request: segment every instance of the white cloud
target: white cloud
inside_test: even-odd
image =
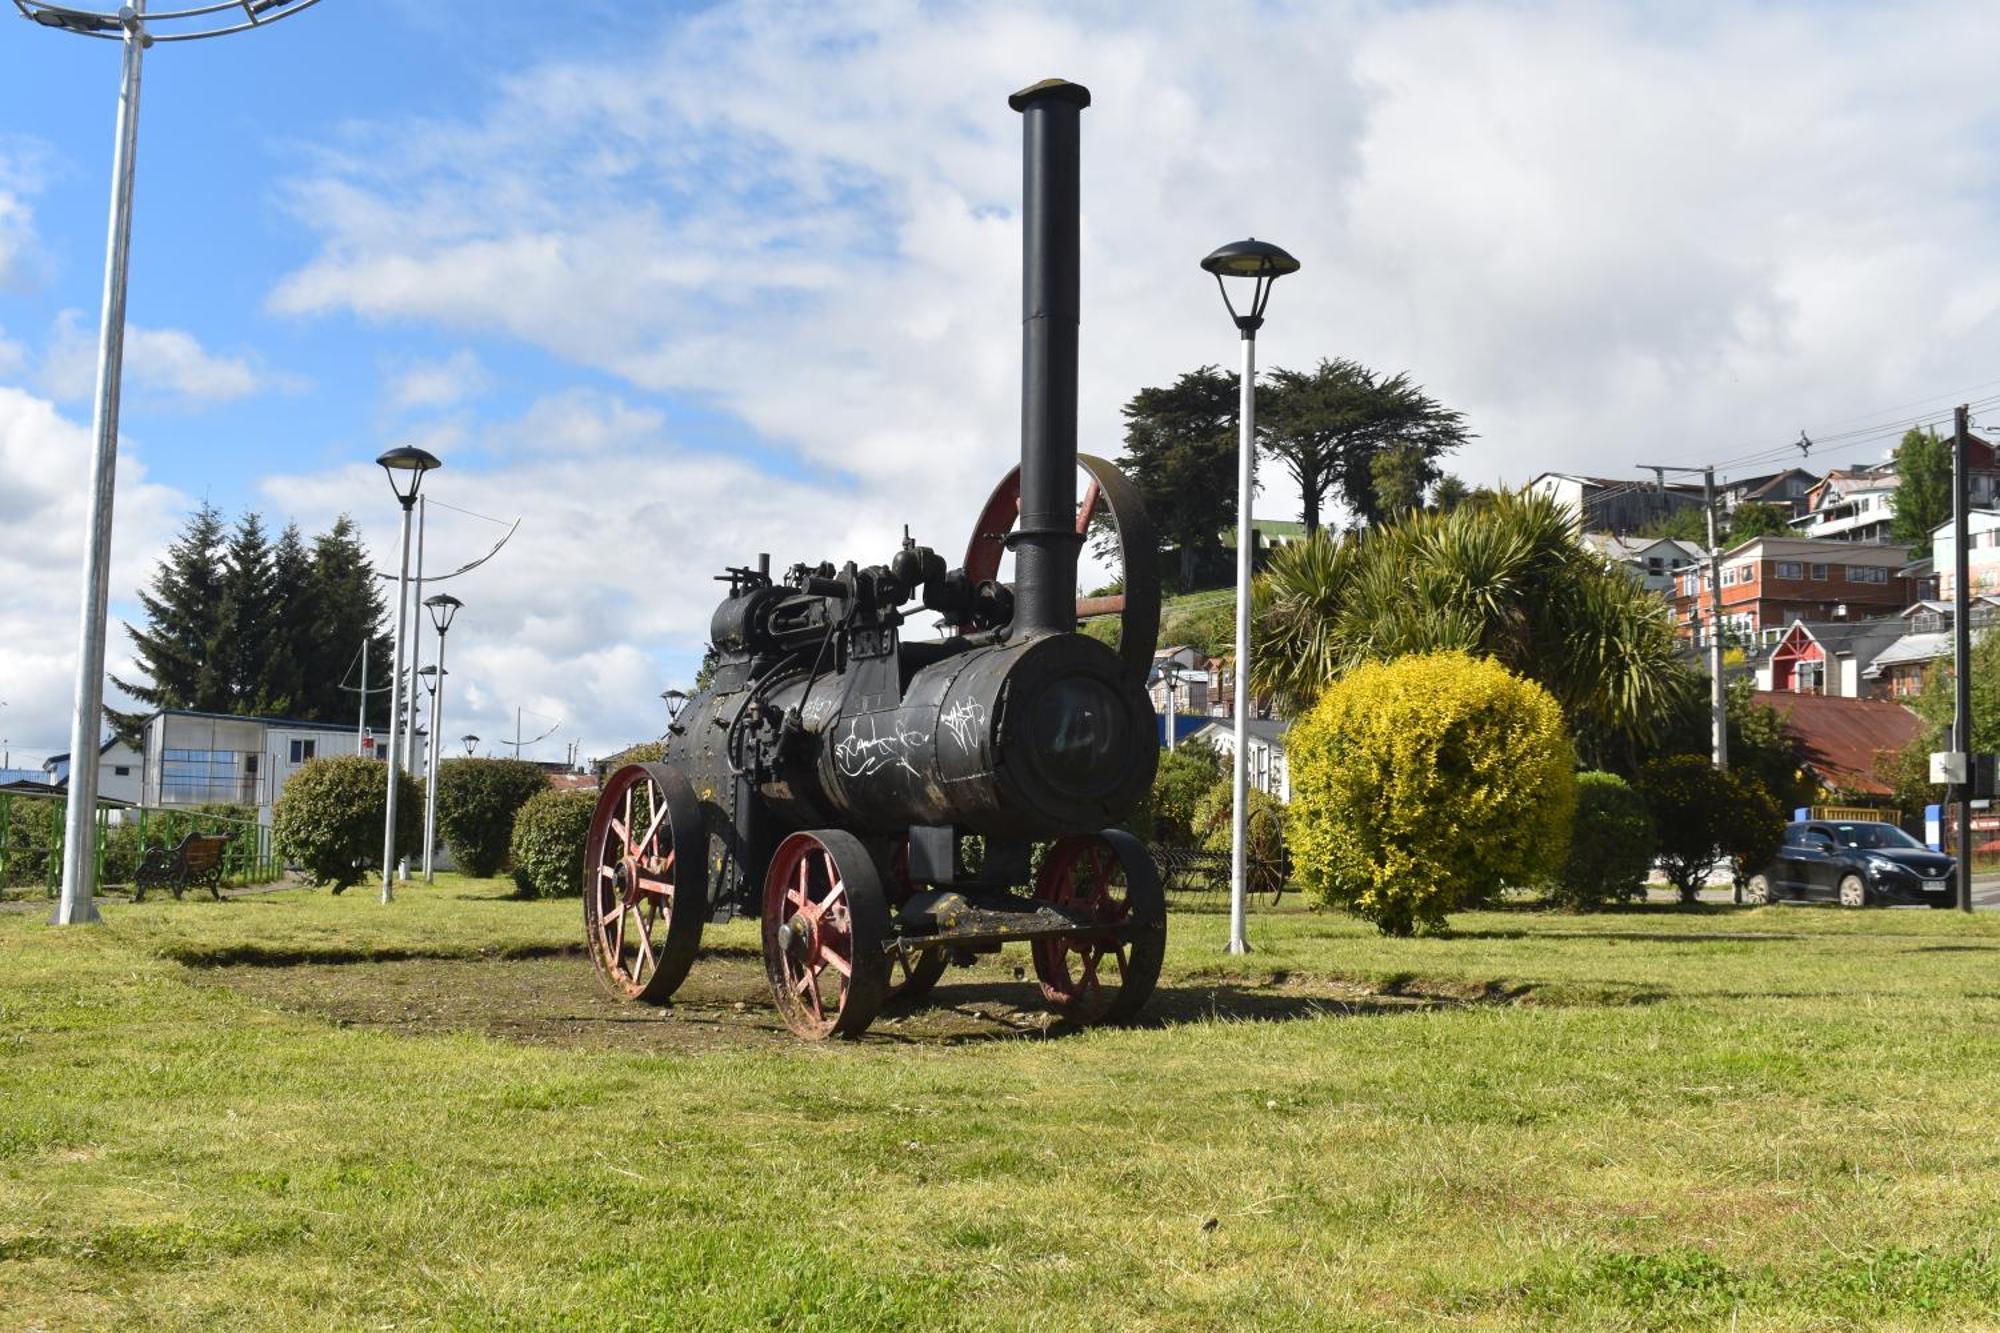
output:
[[[126,391],[151,395],[179,406],[200,407],[221,404],[267,390],[294,391],[306,384],[300,376],[264,369],[256,357],[219,355],[204,349],[194,336],[179,329],[150,329],[128,324],[125,337],[123,372]],[[74,402],[87,399],[94,391],[97,359],[97,330],[78,310],[66,310],[60,313],[42,368],[42,384],[59,400]]]
[[[0,293],[22,290],[37,286],[42,276],[43,260],[30,199],[42,189],[41,161],[46,151],[36,142],[19,139],[0,140]]]
[[[87,427],[62,416],[54,404],[13,387],[0,388],[0,529],[11,537],[0,549],[0,584],[8,593],[0,602],[0,692],[9,702],[4,725],[16,756],[34,760],[68,747],[68,717],[72,708],[86,522],[86,496],[92,446]],[[132,593],[150,574],[152,565],[191,501],[176,491],[150,482],[128,443],[119,461],[110,585],[115,609],[131,605]],[[129,643],[114,613],[109,646],[111,672],[131,678]]]
[[[290,185],[290,203],[321,243],[270,295],[273,309],[509,337],[647,392],[714,404],[798,459],[781,474],[677,448],[657,413],[600,391],[551,397],[517,421],[479,435],[500,466],[463,480],[490,513],[532,507],[543,545],[508,566],[507,653],[487,659],[496,686],[591,712],[591,737],[629,738],[658,689],[621,649],[685,652],[704,635],[715,567],[768,547],[780,559],[874,557],[907,518],[920,539],[954,552],[988,485],[1014,459],[1018,418],[1019,126],[1003,95],[1050,72],[1085,82],[1082,428],[1085,449],[1117,453],[1121,404],[1136,388],[1238,352],[1198,256],[1247,232],[1284,242],[1305,264],[1279,287],[1259,351],[1267,367],[1348,355],[1384,371],[1408,370],[1480,432],[1454,466],[1473,482],[1737,454],[1819,423],[1987,380],[2000,309],[2000,162],[1986,150],[2000,105],[1980,11],[1938,3],[1885,9],[1786,4],[1698,10],[1541,3],[1255,6],[1151,4],[1116,7],[738,4],[667,22],[656,46],[597,60],[552,60],[508,78],[466,119],[362,128]]]
[[[483,392],[491,383],[491,377],[471,349],[461,349],[442,361],[421,361],[413,363],[394,374],[388,388],[389,405],[398,410],[453,407]]]
[[[671,681],[687,682],[699,657],[717,595],[710,575],[770,550],[781,565],[807,557],[888,559],[898,531],[884,501],[768,476],[743,460],[689,449],[675,440],[659,417],[597,394],[554,394],[464,444],[458,456],[481,456],[486,445],[505,461],[494,469],[447,465],[430,477],[425,552],[432,573],[457,568],[489,550],[505,529],[474,514],[523,524],[492,562],[433,591],[451,591],[467,604],[452,628],[449,665],[456,703],[447,701],[447,733],[511,736],[515,706],[566,721],[558,740],[581,739],[590,755],[660,731],[656,695]],[[391,568],[396,518],[377,469],[358,463],[332,472],[268,478],[263,485],[274,524],[293,518],[308,530],[321,530],[342,512],[357,519],[384,569]],[[561,753],[553,739],[543,755]]]

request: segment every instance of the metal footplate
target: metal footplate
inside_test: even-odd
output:
[[[1072,935],[1080,932],[1122,934],[1127,923],[1109,927],[1074,909],[1004,893],[970,896],[954,890],[929,890],[914,893],[898,914],[899,932],[906,943],[922,946],[1016,942]]]

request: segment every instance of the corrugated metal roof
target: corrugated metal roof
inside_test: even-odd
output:
[[[1892,789],[1875,775],[1881,753],[1899,750],[1920,735],[1923,723],[1908,708],[1894,702],[1758,691],[1753,698],[1778,710],[1802,764],[1835,787],[1861,793],[1888,795]]]

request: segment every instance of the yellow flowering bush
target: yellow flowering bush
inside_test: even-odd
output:
[[[1574,756],[1561,708],[1545,689],[1491,661],[1453,651],[1408,656],[1356,669],[1332,684],[1290,732],[1287,749],[1294,791],[1288,833],[1297,874],[1310,901],[1346,907],[1393,936],[1441,927],[1448,912],[1480,901],[1504,886],[1543,883],[1565,864],[1575,801]]]

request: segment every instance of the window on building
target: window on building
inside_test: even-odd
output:
[[[1823,662],[1802,662],[1798,664],[1794,680],[1794,692],[1798,693],[1818,695],[1823,693]]]
[[[316,739],[295,739],[290,740],[289,747],[291,764],[298,765],[316,757]]]
[[[243,799],[239,752],[223,750],[164,749],[162,753],[161,797],[164,803],[234,802]]]
[[[1804,567],[1801,561],[1777,561],[1776,566],[1776,576],[1781,579],[1800,579],[1804,577]]]
[[[1810,576],[1813,580],[1824,581],[1828,578],[1828,564],[1819,562],[1815,562],[1811,565]]]
[[[129,777],[131,773],[130,766],[114,766],[114,775],[120,777]]]
[[[1885,566],[1847,566],[1846,571],[1847,582],[1857,583],[1886,584],[1888,571]]]

